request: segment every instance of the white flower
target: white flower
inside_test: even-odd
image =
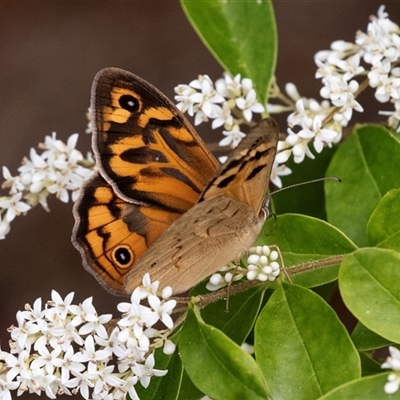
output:
[[[118,387],[114,395],[115,400],[116,399],[125,399],[126,393],[128,393],[131,400],[140,400],[135,389],[135,385],[136,385],[138,381],[138,377],[134,375],[133,375],[125,379],[124,378],[124,383]]]
[[[176,346],[172,341],[168,340],[166,340],[163,349],[163,353],[167,355],[170,355],[174,353],[176,348]]]
[[[226,146],[230,145],[233,148],[237,146],[240,142],[246,135],[246,134],[240,131],[239,125],[235,124],[232,128],[231,130],[224,130],[222,134],[226,137],[220,141],[219,144],[221,146]]]
[[[139,378],[140,382],[144,388],[147,388],[150,382],[151,377],[154,376],[162,376],[166,375],[168,371],[166,370],[162,370],[154,369],[155,362],[154,358],[154,354],[150,354],[147,358],[144,365],[142,365],[138,363],[133,368],[136,374]]]
[[[23,315],[20,310],[17,314],[18,327],[10,327],[11,333],[11,338],[16,341],[18,345],[21,350],[25,348],[29,349],[32,343],[34,335],[40,331],[40,327],[36,323],[32,322],[28,322],[24,320]]]
[[[51,317],[55,312],[61,319],[65,319],[69,310],[69,306],[71,305],[74,296],[74,292],[70,292],[63,300],[58,291],[52,290],[51,295],[52,300],[48,302],[48,305],[51,306],[46,312],[47,317],[51,320],[53,318]]]
[[[14,390],[18,388],[21,382],[9,381],[6,379],[4,379],[4,376],[0,376],[0,400],[12,400],[12,396],[11,395],[10,390]]]
[[[171,300],[167,301],[163,300],[162,301],[156,296],[150,295],[148,299],[149,304],[157,314],[161,320],[167,328],[172,329],[173,327],[173,321],[170,315],[176,305],[176,300]]]
[[[323,82],[328,78],[333,75],[336,70],[336,68],[331,64],[326,62],[326,63],[323,62],[318,58],[319,54],[318,52],[315,56],[315,62],[318,67],[315,76],[318,79],[322,79]]]
[[[348,81],[351,79],[355,76],[362,74],[364,72],[364,68],[360,65],[360,54],[356,54],[354,55],[349,57],[344,60],[340,60],[337,64],[338,68],[339,68],[344,72],[343,77],[344,81]]]
[[[72,321],[72,324],[76,326],[86,322],[94,322],[98,320],[97,313],[92,303],[92,296],[83,301],[83,303],[78,306],[74,305],[69,306],[69,309],[75,316]]]
[[[33,369],[39,369],[44,366],[47,374],[52,375],[56,367],[62,367],[62,359],[58,358],[62,350],[61,347],[55,349],[50,352],[46,345],[41,345],[43,346],[38,346],[37,350],[39,353],[39,357],[35,358],[32,362],[30,366]]]
[[[88,367],[88,371],[91,372],[96,369],[96,365],[97,361],[105,361],[111,357],[111,352],[108,350],[101,350],[103,349],[96,350],[94,341],[93,336],[89,335],[85,340],[85,344],[83,348],[81,348],[80,352],[74,354],[70,359],[74,362],[80,363],[89,362]]]
[[[216,103],[222,103],[225,99],[215,91],[212,80],[206,75],[200,75],[197,79],[190,82],[189,87],[197,90],[191,92],[186,87],[184,91],[181,86],[178,86],[178,90],[181,94],[176,98],[179,102],[179,108],[183,110],[186,108],[189,114],[193,117],[194,113],[199,114],[199,116],[195,115],[195,119],[197,124],[209,118],[215,118],[216,114]],[[182,94],[186,92],[188,94]]]
[[[212,129],[215,129],[221,126],[225,126],[224,127],[229,130],[232,127],[233,123],[233,117],[231,113],[231,109],[228,103],[229,102],[224,102],[223,101],[222,106],[223,107],[217,106],[215,110],[216,112],[216,117],[212,122]]]
[[[236,105],[243,113],[244,118],[248,121],[252,121],[252,114],[253,112],[257,113],[261,113],[265,111],[265,110],[262,104],[257,101],[256,93],[254,89],[250,89],[252,90],[249,90],[245,97],[240,97],[236,99]]]
[[[400,100],[400,78],[389,77],[383,80],[377,89],[375,93],[375,97],[379,102],[383,103],[388,101],[392,98],[396,100]]]
[[[372,88],[374,88],[381,84],[382,84],[388,79],[391,68],[391,63],[387,61],[382,63],[383,62],[379,61],[373,66],[372,66],[370,71],[368,72],[369,84]]]
[[[29,352],[26,350],[22,350],[16,358],[13,354],[7,354],[4,358],[5,363],[9,369],[7,373],[7,381],[11,381],[18,375],[24,375],[29,368]]]
[[[72,345],[69,345],[67,350],[64,354],[63,358],[61,360],[61,381],[64,385],[70,378],[70,373],[74,374],[77,372],[81,372],[85,369],[85,365],[82,363],[71,360],[74,354],[74,349]]]
[[[73,394],[77,394],[79,392],[84,399],[89,399],[89,389],[93,388],[95,386],[94,385],[91,381],[87,375],[90,373],[83,373],[75,372],[75,377],[71,379],[65,383],[65,386],[70,388],[74,388],[72,392]]]
[[[272,169],[271,173],[270,180],[276,187],[281,188],[282,186],[282,182],[280,178],[282,176],[286,176],[291,174],[292,172],[290,168],[283,164],[279,165],[277,161],[275,159]]]
[[[123,384],[123,380],[115,376],[114,371],[114,366],[111,365],[97,371],[90,372],[85,376],[91,380],[94,384],[93,396],[103,393],[100,398],[104,398],[105,395],[108,394],[108,390],[103,390],[109,388],[117,387]]]
[[[292,147],[291,151],[294,157],[294,163],[301,163],[304,159],[306,154],[309,158],[313,159],[315,158],[309,149],[308,144],[313,137],[314,137],[314,133],[307,129],[302,129],[297,133],[293,132],[289,127],[287,131],[289,135],[285,139],[286,143]],[[278,158],[278,162],[282,162],[285,152],[280,152],[281,156]]]
[[[5,180],[2,185],[2,188],[10,188],[10,194],[15,194],[25,189],[25,185],[24,185],[20,176],[17,176],[13,177],[10,172],[8,168],[6,166],[2,166],[3,176]]]
[[[228,74],[224,72],[224,78],[218,79],[215,84],[216,90],[219,94],[228,99],[234,99],[240,96],[242,91],[241,76],[242,75],[238,74],[233,78]]]
[[[13,221],[15,217],[20,215],[28,211],[31,207],[27,204],[21,200],[23,193],[19,192],[11,197],[0,200],[0,209],[6,210],[5,221],[9,222]]]

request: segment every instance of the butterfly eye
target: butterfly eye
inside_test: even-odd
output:
[[[128,246],[118,246],[113,252],[113,257],[114,261],[118,264],[119,267],[124,268],[129,267],[131,264],[134,258],[134,256],[131,250]]]
[[[131,95],[122,95],[119,99],[119,103],[122,108],[130,112],[135,112],[139,110],[140,106],[139,100]]]

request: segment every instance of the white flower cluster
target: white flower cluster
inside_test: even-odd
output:
[[[94,162],[90,154],[86,160],[80,151],[75,149],[79,134],[72,134],[65,143],[57,139],[54,132],[53,136],[45,136],[45,142],[38,146],[44,151],[40,154],[32,147],[29,158],[25,157],[18,169],[19,175],[13,177],[8,168],[3,166],[4,181],[1,187],[9,189],[9,195],[0,197],[0,239],[4,239],[10,228],[10,223],[15,217],[27,212],[32,207],[41,204],[44,209],[48,211],[47,197],[51,194],[55,194],[61,201],[66,203],[70,200],[68,191],[72,192],[71,196],[73,201],[77,199],[82,183],[89,178],[93,171]]]
[[[400,351],[396,348],[392,346],[389,346],[390,355],[387,359],[381,366],[381,368],[389,368],[396,372],[390,373],[388,377],[388,381],[385,385],[384,390],[387,394],[392,394],[398,391],[400,384]]]
[[[258,102],[256,93],[251,79],[247,78],[242,79],[240,73],[233,78],[225,73],[224,77],[217,80],[214,85],[213,81],[206,75],[200,75],[198,79],[194,80],[188,85],[181,84],[175,87],[177,106],[182,112],[186,112],[193,117],[195,125],[212,120],[212,129],[223,127],[223,132],[224,137],[219,143],[220,146],[229,146],[234,149],[247,134],[241,131],[240,125],[251,122],[253,118],[253,113],[261,113],[265,111],[264,106]],[[271,182],[280,188],[282,184],[280,177],[291,173],[291,170],[284,165],[279,165],[277,160],[273,167],[271,177]],[[220,157],[221,162],[225,161],[226,157]]]
[[[175,89],[176,94],[175,98],[178,102],[177,107],[183,112],[187,112],[190,116],[194,116],[194,124],[198,125],[202,122],[206,122],[212,119],[212,128],[215,129],[223,125],[225,138],[220,141],[220,146],[229,146],[236,147],[237,145],[245,135],[240,129],[240,124],[251,121],[253,117],[253,113],[260,113],[264,112],[264,107],[258,102],[255,90],[252,81],[247,78],[241,79],[240,73],[232,78],[226,73],[224,77],[218,80],[214,84],[208,75],[201,75],[187,85],[178,85]]]
[[[317,67],[316,78],[321,79],[323,84],[320,94],[324,100],[320,102],[314,99],[301,97],[293,84],[286,85],[286,105],[268,104],[267,108],[270,113],[284,112],[291,108],[295,111],[288,116],[288,135],[284,144],[280,145],[281,152],[277,155],[276,160],[280,163],[286,162],[292,154],[296,163],[302,162],[306,156],[315,158],[307,145],[312,142],[316,152],[320,153],[325,145],[330,147],[341,139],[343,127],[347,126],[354,111],[363,112],[363,107],[356,99],[359,93],[368,86],[375,88],[375,98],[380,102],[393,102],[395,111],[380,111],[381,114],[389,115],[389,125],[400,131],[400,69],[398,65],[400,58],[400,27],[389,20],[384,6],[380,6],[377,16],[372,16],[366,33],[359,31],[356,35],[355,43],[346,42],[341,40],[336,41],[331,44],[331,49],[318,52],[315,56],[315,60]],[[283,99],[283,95],[275,89],[276,98]],[[354,78],[367,77],[361,84]],[[359,64],[364,60],[364,66]]]
[[[86,299],[82,304],[72,305],[73,293],[68,294],[64,300],[57,292],[52,291],[52,300],[47,303],[43,310],[41,298],[35,301],[33,307],[26,305],[25,310],[17,313],[18,326],[8,328],[11,335],[10,352],[0,351],[0,400],[11,399],[11,390],[17,390],[18,396],[26,392],[40,394],[45,391],[47,397],[54,399],[58,395],[65,394],[70,395],[79,393],[85,399],[125,399],[127,394],[134,400],[139,399],[134,386],[139,382],[145,388],[149,385],[151,377],[165,375],[168,371],[154,369],[154,349],[162,347],[165,354],[172,354],[176,346],[167,338],[173,328],[173,322],[170,315],[176,304],[176,300],[167,300],[173,293],[169,286],[162,291],[161,299],[157,295],[158,281],[151,283],[148,273],[143,279],[143,285],[135,289],[129,303],[120,303],[117,309],[123,313],[121,319],[113,324],[112,315],[98,315],[92,303],[92,298]],[[161,330],[153,327],[160,321],[166,327]],[[143,300],[148,302],[149,306],[142,305]]]
[[[249,255],[247,258],[247,268],[235,265],[227,265],[220,269],[219,272],[212,275],[207,283],[206,288],[211,291],[215,291],[226,286],[231,282],[240,280],[245,276],[249,281],[254,280],[258,280],[262,282],[270,281],[273,282],[280,273],[280,267],[277,260],[279,256],[278,252],[274,250],[272,251],[267,245],[252,247],[249,250]]]

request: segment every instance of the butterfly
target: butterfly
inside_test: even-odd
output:
[[[92,145],[98,171],[86,182],[74,207],[75,223],[72,238],[74,246],[80,251],[84,266],[108,290],[116,294],[129,294],[140,285],[145,274],[149,273],[152,281],[159,280],[161,287],[171,286],[175,295],[188,290],[229,262],[236,259],[251,246],[259,233],[268,214],[265,197],[276,152],[279,130],[275,121],[271,118],[265,119],[255,126],[229,156],[222,167],[185,117],[169,99],[152,85],[134,74],[117,68],[105,68],[96,75],[92,89],[90,111],[93,130]]]

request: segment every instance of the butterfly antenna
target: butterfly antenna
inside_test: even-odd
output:
[[[270,196],[288,189],[291,188],[295,187],[312,183],[314,183],[326,180],[334,180],[340,182],[342,182],[343,181],[339,178],[334,176],[331,176],[327,177],[319,178],[303,182],[296,183],[283,188],[278,189],[268,195]]]

